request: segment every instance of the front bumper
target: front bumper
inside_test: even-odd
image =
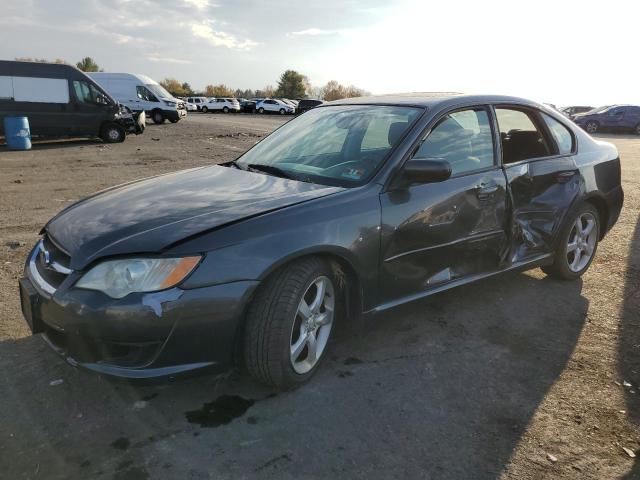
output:
[[[48,344],[71,364],[103,374],[132,379],[162,377],[205,368],[217,371],[225,370],[232,365],[236,336],[244,308],[258,282],[246,281],[186,290],[177,288],[146,294],[131,294],[121,299],[113,299],[100,292],[71,288],[65,291],[60,289],[51,294],[41,290],[31,277],[28,273],[20,282],[23,312],[35,333],[42,332]]]
[[[170,121],[175,121],[187,116],[187,112],[186,108],[181,108],[183,109],[171,110],[167,110],[163,111],[165,118]]]

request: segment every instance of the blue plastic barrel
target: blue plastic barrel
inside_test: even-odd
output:
[[[4,117],[4,129],[7,146],[11,149],[16,150],[27,150],[31,149],[31,137],[28,119],[27,117]]]

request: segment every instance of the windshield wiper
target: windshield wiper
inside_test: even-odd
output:
[[[248,164],[247,167],[248,169],[274,175],[280,177],[288,179],[293,179],[293,177],[287,172],[277,167],[271,165],[261,164]]]

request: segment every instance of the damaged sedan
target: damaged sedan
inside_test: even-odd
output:
[[[595,140],[555,111],[537,103],[513,97],[453,95],[446,94],[358,98],[326,103],[286,123],[235,161],[162,175],[107,189],[66,208],[46,224],[28,258],[20,285],[23,313],[33,332],[39,334],[70,363],[103,374],[132,378],[171,376],[195,370],[219,371],[241,363],[257,380],[282,389],[295,387],[312,377],[325,357],[337,322],[351,322],[437,292],[507,271],[540,267],[548,274],[563,280],[579,279],[593,261],[599,242],[617,221],[623,202],[619,154],[613,145]]]

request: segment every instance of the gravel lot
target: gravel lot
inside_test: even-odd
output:
[[[501,275],[477,284],[462,287],[381,315],[356,334],[340,333],[319,373],[309,384],[294,392],[276,395],[235,371],[223,377],[207,376],[158,385],[134,386],[101,378],[70,367],[49,350],[40,337],[31,337],[19,311],[17,283],[23,262],[42,225],[66,204],[97,190],[140,177],[232,159],[287,119],[246,115],[193,115],[177,124],[149,125],[145,134],[114,146],[84,140],[40,143],[31,152],[11,152],[0,146],[0,439],[0,478],[196,479],[280,478],[589,479],[640,479],[640,463],[623,450],[640,451],[640,138],[629,136],[601,137],[616,144],[621,152],[626,201],[619,223],[599,247],[596,259],[582,281],[565,283],[548,279],[539,270]]]

